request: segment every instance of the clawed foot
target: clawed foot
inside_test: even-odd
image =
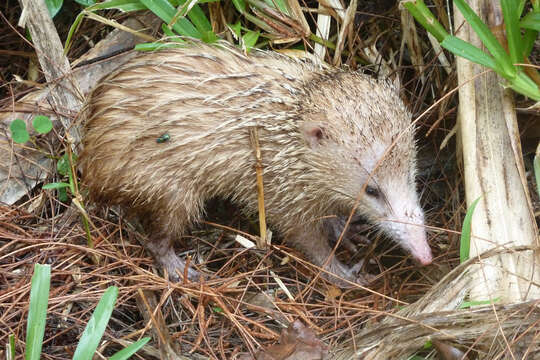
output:
[[[166,242],[164,247],[162,243],[150,242],[145,244],[147,249],[151,252],[155,260],[167,273],[170,280],[174,282],[184,282],[187,275],[187,280],[193,282],[197,282],[205,276],[190,266],[186,267],[186,262],[180,258],[176,254],[173,247],[168,245]]]
[[[191,282],[197,282],[205,276],[190,266],[186,268],[186,264],[184,260],[180,259],[172,250],[167,256],[159,259],[159,263],[167,272],[170,281],[177,282],[184,282],[187,275],[187,279]]]
[[[365,272],[360,272],[363,265],[363,261],[361,261],[352,267],[348,267],[335,258],[330,261],[330,263],[324,268],[328,271],[322,273],[322,277],[334,285],[341,288],[354,288],[354,283],[365,286],[375,280],[376,276]]]
[[[334,246],[338,239],[342,236],[341,246],[343,246],[348,251],[352,253],[358,253],[358,248],[357,244],[367,245],[371,245],[371,240],[362,234],[360,234],[373,226],[359,222],[360,218],[358,217],[354,217],[347,228],[346,232],[343,237],[342,233],[348,218],[344,216],[338,216],[336,217],[327,219],[324,223],[324,230],[326,233],[331,246]]]

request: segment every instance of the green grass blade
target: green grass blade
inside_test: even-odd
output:
[[[449,35],[445,29],[437,20],[422,0],[408,0],[401,3],[411,14],[416,20],[440,42],[442,42]]]
[[[291,13],[288,5],[287,1],[281,0],[264,0],[267,5],[273,8],[276,8],[286,15],[290,16]]]
[[[9,334],[7,346],[6,351],[6,360],[15,360],[15,335],[11,334]]]
[[[523,11],[525,5],[525,1],[527,0],[519,0],[518,8],[517,12],[518,16],[522,16],[520,15],[524,12]]]
[[[243,0],[232,0],[233,5],[234,5],[237,10],[238,11],[242,14],[244,14],[246,9],[246,2]]]
[[[81,337],[72,360],[91,360],[103,335],[113,310],[118,293],[118,287],[112,286],[107,289],[101,298]]]
[[[40,360],[42,345],[44,334],[47,310],[50,286],[51,270],[49,265],[35,264],[31,284],[30,303],[27,324],[25,360]]]
[[[199,31],[202,34],[212,30],[211,24],[203,10],[196,4],[191,7],[188,16],[191,21]],[[186,1],[183,0],[178,1],[179,5],[185,5]],[[180,15],[185,17],[185,14]]]
[[[191,8],[191,9],[188,14],[188,16],[197,29],[202,33],[212,31],[212,27],[210,22],[206,16],[203,10],[197,5],[196,5]]]
[[[138,51],[155,51],[172,48],[180,48],[185,46],[185,43],[184,43],[177,41],[173,41],[175,42],[170,42],[166,43],[160,42],[147,43],[137,44],[134,49]]]
[[[529,29],[525,29],[524,37],[523,54],[524,58],[528,58],[531,53],[535,43],[536,39],[538,36],[538,31]]]
[[[502,45],[498,41],[487,25],[483,23],[476,13],[469,7],[465,0],[454,0],[454,3],[475,32],[491,54],[501,69],[501,75],[508,79],[514,78],[517,72],[509,56]]]
[[[142,4],[139,0],[111,0],[109,1],[105,1],[88,7],[77,16],[74,22],[71,26],[69,30],[67,38],[65,42],[64,49],[64,54],[67,54],[70,48],[71,44],[71,40],[73,36],[87,12],[90,12],[98,10],[111,9],[117,9],[126,12],[141,10],[145,10],[148,8]]]
[[[87,11],[92,11],[110,9],[117,9],[125,12],[129,12],[141,10],[145,10],[148,8],[138,0],[109,0],[111,1],[106,1],[99,3],[87,8]]]
[[[119,351],[109,358],[109,360],[125,360],[127,359],[146,344],[150,339],[150,337],[145,337],[132,344],[125,348]]]
[[[169,24],[175,15],[177,10],[166,0],[140,0],[143,4],[157,16],[162,19],[165,23]],[[173,25],[172,27],[177,33],[181,35],[190,37],[200,39],[202,35],[192,23],[187,19],[181,16]]]
[[[509,87],[522,94],[527,96],[536,101],[540,101],[540,90],[537,84],[532,80],[524,72],[520,72],[514,80],[510,82]]]
[[[80,13],[79,13],[71,26],[69,30],[68,35],[64,44],[64,54],[67,54],[71,46],[71,40],[74,34],[77,30],[85,14],[84,11]]]
[[[469,308],[484,305],[488,305],[492,303],[495,303],[499,302],[501,298],[499,297],[496,298],[491,300],[484,300],[470,301],[466,301],[459,305],[458,308],[461,309]]]
[[[217,42],[219,39],[217,35],[212,31],[208,31],[204,33],[203,34],[201,40],[206,43],[211,44]]]
[[[441,41],[441,46],[458,56],[463,57],[471,61],[482,65],[486,67],[494,70],[498,72],[501,70],[493,58],[478,48],[471,44],[461,39],[454,36],[448,36],[442,43]]]
[[[163,23],[161,27],[164,34],[167,38],[166,39],[162,39],[162,41],[173,42],[181,43],[185,44],[186,42],[184,38],[176,34],[169,29],[167,25]]]
[[[502,10],[506,29],[508,48],[510,53],[510,57],[513,64],[522,63],[523,61],[523,52],[522,48],[523,44],[521,37],[521,32],[519,24],[519,16],[518,9],[519,5],[516,0],[500,0]]]
[[[241,13],[245,19],[254,24],[258,27],[269,33],[273,33],[275,30],[267,24],[262,20],[255,16],[247,12],[246,11],[246,2],[243,0],[232,0],[233,5],[234,5],[237,10],[237,11]]]
[[[10,334],[8,338],[8,344],[6,350],[6,359],[9,360],[14,360],[16,355],[15,348],[15,338],[14,334]]]
[[[475,209],[480,199],[480,197],[473,202],[467,211],[466,215],[463,222],[461,235],[460,240],[460,263],[462,263],[469,259],[470,249],[471,226],[472,218]]]
[[[540,12],[529,12],[520,22],[520,26],[523,28],[529,29],[537,31],[540,31]]]

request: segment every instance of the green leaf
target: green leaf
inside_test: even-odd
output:
[[[461,235],[460,240],[460,263],[462,263],[469,259],[470,249],[471,226],[472,218],[475,208],[480,198],[475,199],[467,211],[466,215],[463,222]]]
[[[117,9],[124,12],[129,12],[141,10],[145,10],[148,8],[138,0],[111,0],[109,1],[105,1],[94,5],[86,9],[88,11],[92,11],[110,9]]]
[[[109,360],[123,360],[127,359],[146,344],[150,339],[150,337],[145,337],[132,344],[125,348],[119,351],[109,358]]]
[[[223,313],[223,309],[222,308],[218,306],[213,306],[215,307],[212,307],[213,312],[218,313]]]
[[[260,33],[259,31],[249,31],[242,36],[242,40],[245,46],[248,50],[254,47],[259,37]]]
[[[45,0],[46,5],[50,14],[51,18],[54,18],[57,14],[61,8],[63,4],[63,0]]]
[[[51,189],[60,189],[70,187],[70,185],[69,183],[61,182],[53,182],[55,183],[50,183],[43,185],[42,189],[48,190]]]
[[[523,56],[524,58],[528,58],[531,53],[534,46],[535,41],[538,36],[538,31],[529,29],[525,29],[525,32],[523,38],[524,38],[523,51]]]
[[[69,198],[67,192],[67,187],[63,187],[65,188],[61,188],[57,189],[58,195],[58,197],[59,201],[64,202],[64,203],[68,201]]]
[[[64,44],[64,54],[65,56],[68,52],[71,46],[71,40],[73,36],[79,27],[83,19],[85,14],[84,12],[80,12],[75,19],[73,23],[70,27],[66,40]]]
[[[520,93],[529,97],[537,101],[540,101],[540,90],[538,86],[532,79],[528,77],[525,72],[521,71],[512,81],[510,81],[509,87]]]
[[[12,138],[15,143],[17,143],[21,144],[27,142],[30,138],[30,137],[26,128],[26,124],[23,120],[19,119],[15,119],[10,125],[10,130],[12,134]]]
[[[240,21],[238,21],[234,24],[230,24],[228,25],[229,27],[233,32],[236,36],[236,39],[239,39],[241,36],[241,25]]]
[[[427,341],[426,342],[423,347],[423,349],[431,349],[433,346],[432,342],[429,340]]]
[[[204,33],[201,39],[204,42],[209,44],[214,43],[219,39],[216,34],[212,31],[208,31]]]
[[[80,339],[72,360],[91,360],[103,335],[113,310],[116,299],[118,295],[118,287],[112,286],[107,289],[100,300],[82,335]]]
[[[441,42],[441,46],[458,56],[460,56],[478,64],[480,64],[486,67],[494,70],[498,72],[498,73],[503,71],[497,64],[493,58],[478,48],[471,44],[461,39],[454,36],[447,36],[443,42]]]
[[[57,165],[57,170],[60,175],[65,176],[69,175],[71,172],[71,167],[69,162],[69,158],[67,153],[66,153],[58,160]],[[77,162],[77,156],[74,154],[72,154],[72,161]]]
[[[510,57],[486,24],[485,25],[478,16],[470,7],[465,0],[454,0],[454,3],[459,10],[491,54],[501,69],[501,75],[508,79],[512,78],[516,75],[517,71],[512,62]]]
[[[525,1],[527,0],[519,0],[518,8],[517,13],[520,17],[522,13],[525,5]]]
[[[540,31],[540,12],[529,12],[520,22],[520,26],[523,28],[530,29],[538,31]]]
[[[165,23],[169,24],[172,20],[176,13],[176,9],[166,0],[139,0],[143,4],[157,16],[162,19]],[[199,39],[203,36],[198,29],[187,19],[181,16],[173,25],[172,27],[177,33],[181,35]]]
[[[210,22],[206,16],[203,10],[196,4],[191,7],[191,8],[187,15],[191,21],[199,31],[202,34],[209,31],[212,31],[212,27]],[[186,1],[184,0],[180,0],[180,5],[185,5]],[[181,14],[184,15],[186,14]]]
[[[416,20],[440,42],[442,42],[449,35],[446,30],[437,20],[422,0],[406,0],[402,2],[403,6],[407,9]]]
[[[288,5],[287,1],[281,0],[264,0],[266,4],[273,8],[277,8],[278,9],[283,13],[289,16],[291,15]]]
[[[41,115],[39,115],[33,118],[33,126],[36,131],[41,134],[45,134],[51,131],[53,127],[53,125],[49,117]]]
[[[232,0],[232,2],[236,9],[242,14],[244,14],[246,9],[246,4],[244,0]]]
[[[49,265],[35,264],[31,284],[30,303],[27,324],[26,346],[25,355],[25,360],[38,360],[40,359],[45,327],[46,318],[50,285],[51,270]]]
[[[85,7],[89,7],[90,6],[95,5],[95,1],[93,0],[76,0],[74,1],[81,5]]]
[[[515,64],[523,62],[523,51],[522,47],[523,43],[521,37],[521,32],[519,24],[519,16],[518,9],[519,5],[516,0],[500,0],[500,2],[503,14],[506,31],[508,46],[512,63]]]

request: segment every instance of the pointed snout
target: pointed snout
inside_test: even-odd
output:
[[[429,265],[433,260],[433,255],[427,240],[426,228],[424,218],[424,213],[418,202],[416,193],[411,189],[404,189],[401,191],[385,191],[388,204],[389,211],[386,219],[382,221],[381,226],[403,249],[410,253],[414,260],[422,265]]]
[[[394,238],[406,251],[408,251],[414,259],[416,261],[422,265],[429,265],[433,260],[432,252],[427,240],[423,217],[421,210],[417,210],[413,217],[409,215],[401,220],[389,221],[383,223],[391,235],[392,233]]]
[[[428,265],[432,263],[433,258],[431,250],[427,242],[425,235],[424,234],[423,238],[417,239],[411,239],[411,246],[410,248],[411,254],[414,258],[416,260],[422,265]]]
[[[427,236],[423,222],[423,216],[421,216],[422,221],[415,224],[405,224],[401,241],[404,248],[408,250],[414,259],[423,266],[431,264],[433,258],[431,249],[427,241]]]

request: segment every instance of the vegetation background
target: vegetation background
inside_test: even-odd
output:
[[[35,263],[51,265],[50,295],[41,358],[51,359],[72,357],[84,329],[99,300],[109,286],[119,287],[118,299],[103,338],[97,349],[96,358],[107,357],[147,335],[153,339],[134,356],[142,358],[232,359],[276,343],[283,329],[298,319],[306,326],[289,338],[281,336],[282,347],[271,347],[256,357],[273,356],[277,359],[293,359],[300,347],[311,356],[338,356],[345,346],[352,349],[368,348],[353,336],[363,330],[383,325],[387,318],[402,318],[399,312],[434,289],[460,263],[459,242],[466,208],[461,144],[457,140],[458,84],[454,55],[434,41],[397,1],[260,1],[256,0],[188,1],[115,0],[97,4],[90,1],[48,1],[49,10],[75,75],[84,94],[107,70],[108,60],[122,57],[132,46],[144,51],[163,46],[162,37],[173,43],[178,35],[195,37],[207,42],[226,39],[248,52],[251,47],[281,51],[297,56],[300,49],[320,57],[333,66],[345,66],[382,77],[398,76],[402,85],[402,95],[417,122],[420,151],[419,187],[429,226],[429,241],[436,257],[432,266],[418,269],[401,250],[368,227],[358,237],[357,250],[340,249],[339,256],[352,262],[368,257],[367,271],[380,275],[369,289],[339,290],[321,280],[312,281],[318,271],[276,238],[268,251],[247,251],[233,239],[237,233],[258,234],[258,223],[225,201],[208,205],[209,221],[177,244],[179,251],[220,276],[200,284],[171,284],[161,277],[139,244],[140,234],[113,209],[102,211],[84,203],[84,189],[79,189],[75,167],[77,133],[63,128],[58,120],[46,135],[35,134],[28,125],[28,140],[14,145],[7,133],[15,112],[29,124],[39,113],[75,124],[78,109],[54,106],[45,97],[32,97],[45,87],[47,71],[40,65],[30,32],[31,26],[17,27],[23,13],[19,2],[7,0],[0,5],[0,107],[4,126],[0,146],[12,160],[0,162],[0,168],[7,176],[0,179],[0,193],[5,196],[15,179],[21,190],[14,201],[0,201],[0,344],[12,344],[0,349],[0,358],[25,353],[26,321],[28,317],[31,278]],[[500,359],[515,353],[538,354],[538,312],[534,307],[495,309],[496,299],[490,299],[490,315],[506,315],[477,329],[474,323],[449,337],[447,323],[430,323],[428,332],[420,334],[406,326],[423,323],[411,315],[392,330],[405,341],[404,329],[412,336],[403,348],[415,348],[417,359],[445,356],[438,342],[427,341],[438,334],[469,358],[487,357],[494,352]],[[537,109],[531,108],[535,94],[516,97],[517,118],[531,206],[538,224],[540,205],[533,171],[534,155],[540,134]],[[453,8],[447,1],[433,0],[428,7],[445,30],[454,32]],[[533,65],[540,64],[540,46],[536,35],[530,45],[528,60]],[[494,346],[497,329],[511,329],[504,346]],[[524,1],[524,12],[534,13],[539,3]],[[492,32],[505,38],[504,28],[489,25]],[[120,36],[119,24],[133,30]],[[360,240],[363,234],[374,240],[371,244]],[[439,316],[446,321],[458,323],[452,316]],[[527,318],[532,326],[516,327]],[[373,331],[380,339],[391,334]]]

